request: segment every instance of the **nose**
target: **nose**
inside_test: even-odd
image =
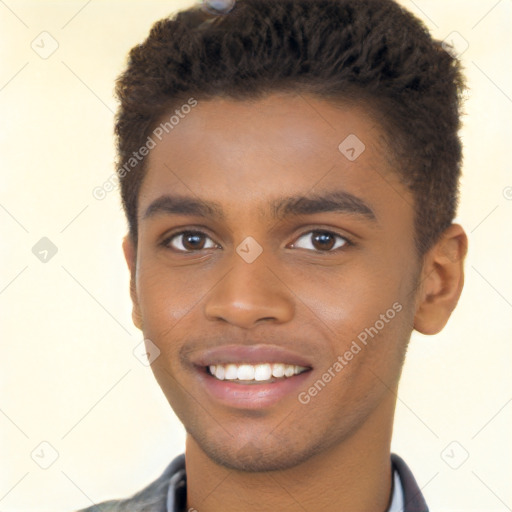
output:
[[[265,321],[279,324],[288,322],[293,318],[295,307],[292,293],[276,271],[269,268],[262,256],[252,263],[247,263],[234,253],[230,269],[208,295],[207,299],[204,304],[204,313],[208,320],[215,321],[223,321],[242,328],[249,329]]]

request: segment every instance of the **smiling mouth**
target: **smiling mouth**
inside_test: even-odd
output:
[[[241,364],[224,364],[210,365],[206,367],[206,373],[218,380],[223,381],[227,381],[239,384],[259,384],[272,383],[288,379],[300,374],[311,370],[311,368],[296,365],[281,363],[268,363],[254,364],[243,363]]]

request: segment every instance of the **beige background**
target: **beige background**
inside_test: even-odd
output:
[[[124,64],[128,50],[144,38],[153,22],[192,2],[143,0],[42,1],[0,0],[1,237],[0,298],[1,331],[0,414],[0,511],[70,511],[109,498],[128,496],[159,475],[171,458],[184,450],[184,432],[153,379],[151,372],[132,355],[142,336],[131,324],[127,274],[120,245],[126,226],[116,191],[99,202],[91,193],[113,173],[113,83]],[[511,247],[512,177],[510,170],[512,83],[510,69],[512,0],[403,0],[404,5],[422,18],[437,37],[443,39],[456,30],[455,48],[469,46],[462,56],[470,85],[464,131],[465,161],[460,218],[470,237],[466,288],[458,308],[446,329],[434,338],[414,334],[399,394],[393,449],[408,461],[433,511],[504,511],[512,509],[511,469],[512,379],[510,370],[512,319]],[[31,251],[40,238],[47,237],[59,248],[57,254],[44,264]],[[51,49],[52,37],[60,46],[45,60],[31,48],[32,40],[40,53]],[[39,467],[50,462],[54,449],[60,456],[47,470]],[[457,470],[449,467],[459,465],[467,451],[469,457]]]

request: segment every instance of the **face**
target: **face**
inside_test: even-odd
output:
[[[361,107],[336,105],[312,97],[276,94],[254,102],[221,100],[202,101],[152,149],[138,203],[139,233],[135,262],[132,266],[134,318],[161,354],[152,362],[153,372],[174,411],[198,446],[217,464],[246,471],[259,471],[294,467],[345,442],[359,431],[393,415],[395,389],[414,320],[414,300],[420,265],[414,248],[413,199],[392,166],[380,127]]]

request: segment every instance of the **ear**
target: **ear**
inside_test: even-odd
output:
[[[137,251],[131,236],[128,233],[123,239],[122,247],[124,254],[130,273],[130,294],[132,302],[132,319],[135,326],[142,330],[142,318],[136,290],[136,265]]]
[[[416,312],[414,320],[414,329],[423,334],[431,335],[440,332],[446,324],[459,299],[464,284],[464,261],[467,251],[467,237],[462,227],[458,224],[453,224],[445,230],[436,244],[425,254],[416,303]]]

